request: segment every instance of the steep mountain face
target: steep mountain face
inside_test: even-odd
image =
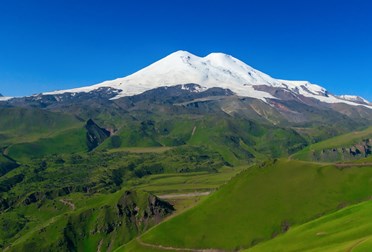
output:
[[[106,139],[110,136],[110,132],[107,130],[98,126],[92,119],[89,119],[86,124],[85,127],[87,131],[86,135],[87,139],[87,145],[89,150],[93,150],[95,148],[100,144]]]
[[[7,157],[2,154],[0,156],[0,176],[2,176],[14,169],[18,167],[19,165],[13,160]]]

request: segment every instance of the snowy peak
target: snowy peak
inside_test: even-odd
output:
[[[303,96],[313,98],[328,103],[346,103],[350,105],[361,105],[354,100],[337,97],[330,95],[325,88],[306,81],[293,81],[276,79],[262,72],[257,70],[232,56],[222,53],[212,53],[204,57],[200,57],[192,54],[186,51],[177,51],[126,77],[104,82],[91,86],[75,89],[44,93],[46,95],[53,95],[67,93],[89,92],[104,87],[108,87],[119,90],[119,94],[114,99],[122,97],[136,95],[155,88],[180,85],[193,83],[201,86],[201,91],[213,88],[217,88],[228,89],[238,96],[260,99],[266,102],[269,99],[278,99],[273,92],[267,90],[279,89],[287,91],[298,97]]]
[[[349,101],[355,102],[363,104],[370,104],[370,102],[362,97],[358,96],[350,95],[342,95],[338,96],[339,98],[344,100]]]
[[[3,96],[0,92],[0,101],[6,101],[12,99],[12,97],[7,97]]]

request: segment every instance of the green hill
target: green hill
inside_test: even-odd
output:
[[[362,131],[357,131],[335,137],[326,140],[309,146],[300,151],[292,156],[293,159],[331,162],[338,161],[345,161],[358,159],[366,157],[372,154],[372,126]]]
[[[225,113],[212,104],[156,105],[145,100],[142,107],[134,108],[131,103],[121,108],[114,100],[104,113],[100,109],[85,107],[79,109],[77,103],[62,113],[33,108],[7,108],[0,111],[0,195],[0,250],[9,247],[9,251],[26,251],[31,247],[37,251],[111,251],[128,242],[121,250],[128,251],[162,251],[159,246],[182,248],[215,248],[229,251],[253,248],[276,248],[276,240],[294,239],[293,249],[302,248],[299,240],[311,238],[301,236],[301,228],[312,230],[307,222],[324,229],[329,221],[335,224],[335,230],[340,228],[340,223],[349,219],[342,208],[368,199],[372,194],[372,168],[365,165],[371,162],[370,152],[372,128],[340,136],[312,145],[293,155],[315,140],[336,135],[355,126],[351,121],[339,121],[333,125],[323,125],[324,115],[320,114],[318,123],[270,123],[256,117]],[[185,211],[153,228],[138,239],[134,239],[171,213],[171,207],[163,201],[157,201],[153,194],[164,196]],[[367,238],[371,227],[366,224],[365,229],[355,229],[339,240],[329,237],[340,242],[345,236],[345,245]],[[357,207],[350,211],[350,215],[368,222],[365,214],[369,208]],[[351,161],[357,164],[336,164],[302,161]],[[322,246],[333,241],[324,239],[324,243],[314,240],[314,246]],[[174,199],[174,194],[187,195],[188,199]],[[275,159],[291,156],[293,160]],[[154,108],[146,111],[146,105]],[[256,164],[240,173],[249,165]],[[362,245],[369,244],[367,239]],[[225,184],[233,176],[232,180]]]
[[[224,158],[228,162],[232,164],[238,164],[243,161],[250,160],[254,158],[287,156],[299,150],[307,145],[307,141],[293,129],[285,128],[275,127],[245,119],[211,115],[203,116],[180,115],[169,118],[163,115],[162,117],[156,117],[141,121],[127,121],[120,130],[112,137],[105,142],[99,149],[113,149],[127,147],[173,146],[185,145],[198,146],[204,146],[219,152]]]
[[[34,108],[21,108],[15,107],[13,108],[0,108],[0,147],[16,143],[32,141],[39,139],[41,137],[46,137],[49,135],[59,131],[78,127],[84,124],[74,116],[67,114],[55,112],[51,112]]]
[[[101,251],[107,251],[113,239],[111,247],[113,249],[127,242],[134,237],[162,219],[156,216],[145,228],[141,226],[145,217],[155,213],[158,205],[153,207],[145,213],[143,207],[148,200],[149,205],[154,198],[150,194],[163,195],[214,191],[245,167],[235,168],[230,166],[222,168],[225,163],[219,154],[201,147],[182,146],[173,148],[163,152],[135,152],[123,151],[107,152],[95,151],[87,153],[47,155],[40,158],[29,159],[0,177],[0,250],[10,246],[16,251],[26,251],[31,245],[35,251],[45,251],[49,246],[54,251],[88,250],[97,249],[100,240],[104,240]],[[124,191],[132,191],[135,196],[133,200],[140,210],[131,203],[121,211],[133,210],[145,214],[131,218],[127,218],[125,213],[118,216],[118,202]],[[201,198],[199,196],[182,200],[174,199],[170,200],[177,210],[188,208]],[[70,238],[73,245],[65,245]],[[63,232],[68,229],[69,235]]]
[[[289,229],[293,226],[299,225],[336,210],[343,206],[365,200],[372,194],[372,169],[368,167],[357,167],[345,169],[339,169],[332,165],[323,165],[305,162],[280,160],[276,162],[260,165],[250,168],[234,178],[225,186],[194,208],[172,219],[161,224],[142,236],[141,240],[146,243],[181,248],[215,248],[229,250],[247,248],[270,239]]]
[[[270,251],[274,252],[307,251],[370,251],[372,247],[372,201],[368,201],[345,208],[338,211],[296,227],[291,228],[288,232],[269,241],[259,244],[251,249],[245,250],[248,252],[262,252]]]
[[[88,149],[86,142],[86,129],[82,128],[71,129],[59,132],[52,135],[46,138],[40,138],[32,142],[20,143],[12,145],[7,149],[8,155],[14,159],[19,161],[26,160],[29,158],[41,157],[53,154],[86,152]]]
[[[107,251],[129,241],[138,234],[149,228],[171,213],[174,209],[170,204],[160,200],[154,196],[145,192],[137,191],[120,191],[114,194],[91,198],[79,196],[85,203],[84,207],[76,209],[75,200],[71,200],[72,194],[69,200],[63,197],[47,202],[38,207],[32,206],[20,208],[17,214],[11,213],[14,215],[11,219],[9,215],[0,216],[0,223],[4,227],[0,232],[0,238],[9,235],[4,232],[10,226],[8,222],[12,220],[18,224],[11,227],[22,229],[27,221],[24,214],[31,211],[39,211],[39,214],[32,215],[40,220],[20,237],[14,241],[8,249],[11,251],[29,251],[30,247],[34,251]],[[59,215],[52,216],[47,220],[42,222],[40,221],[46,218],[41,215],[60,211]]]
[[[83,122],[72,115],[55,112],[51,112],[40,109],[32,108],[0,108],[0,148],[2,148],[4,154],[18,161],[24,160],[30,157],[39,157],[53,153],[74,152],[78,152],[87,149],[85,146],[85,131],[83,131]]]

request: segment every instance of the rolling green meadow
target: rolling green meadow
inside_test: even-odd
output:
[[[234,178],[230,182],[194,208],[159,225],[143,235],[140,239],[146,243],[179,248],[215,248],[230,251],[238,249],[248,248],[271,239],[280,235],[293,227],[334,212],[344,206],[354,204],[369,199],[371,192],[371,169],[358,167],[341,170],[331,165],[322,165],[297,161],[280,160],[273,163],[263,164],[249,168]],[[127,251],[124,246],[123,251]]]
[[[31,246],[34,251],[270,251],[367,251],[371,247],[370,200],[372,193],[372,169],[370,151],[371,128],[360,129],[318,142],[320,134],[311,134],[317,127],[300,125],[289,127],[215,112],[214,107],[192,114],[177,105],[176,112],[162,113],[139,110],[123,115],[114,110],[100,111],[94,120],[66,113],[30,108],[2,108],[0,127],[0,249],[4,251],[27,251]],[[348,128],[343,128],[330,135],[346,132]],[[322,129],[323,138],[331,126]],[[94,114],[88,110],[84,114]]]

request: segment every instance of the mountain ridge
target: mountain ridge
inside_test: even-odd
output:
[[[371,104],[371,102],[370,102],[364,98],[360,96],[354,95],[339,95],[338,97],[344,100],[346,100],[358,103],[365,104]]]
[[[286,91],[296,96],[312,98],[325,103],[343,103],[355,106],[364,106],[372,109],[370,104],[365,98],[353,98],[347,95],[339,96],[330,94],[325,88],[307,81],[297,81],[276,79],[248,65],[234,57],[223,53],[211,53],[204,57],[200,57],[192,54],[186,51],[177,51],[134,73],[125,77],[100,83],[90,86],[42,93],[42,95],[58,95],[68,93],[74,94],[84,92],[90,92],[104,87],[118,90],[118,94],[110,99],[117,99],[123,97],[136,95],[155,88],[162,87],[166,87],[193,83],[201,86],[200,90],[194,90],[194,92],[198,92],[212,88],[216,88],[228,89],[238,96],[256,98],[265,102],[269,99],[281,99],[270,93],[260,87],[267,87]]]

